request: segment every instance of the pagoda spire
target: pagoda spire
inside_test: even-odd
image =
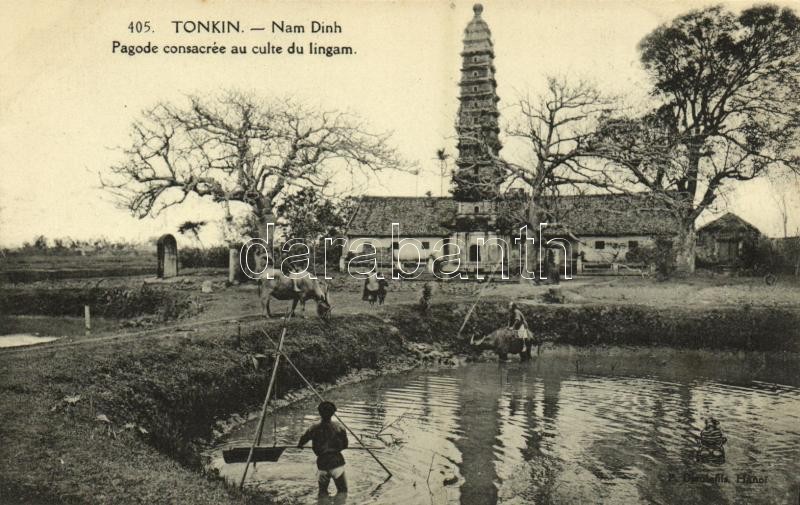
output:
[[[473,6],[474,16],[467,26],[464,33],[461,71],[458,120],[456,127],[458,138],[458,155],[453,192],[456,201],[475,202],[495,199],[498,195],[499,187],[503,180],[503,172],[494,161],[502,147],[498,137],[499,133],[498,121],[499,113],[497,104],[499,100],[496,91],[494,52],[490,29],[482,17],[483,7],[480,3]]]

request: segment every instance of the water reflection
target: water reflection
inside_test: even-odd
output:
[[[345,452],[350,490],[346,503],[430,504],[555,503],[768,503],[797,502],[795,477],[800,469],[800,393],[796,356],[663,350],[592,349],[553,348],[529,364],[477,364],[455,369],[416,372],[344,388],[328,395],[339,407],[339,414],[369,445],[388,444],[379,456],[396,476],[381,485],[386,475],[364,451]],[[248,482],[285,503],[345,503],[345,496],[317,499],[314,460],[309,451],[287,451],[278,463],[259,463]],[[699,434],[707,417],[717,418],[728,439],[724,464],[698,463],[695,458]],[[315,402],[308,400],[280,413],[275,420],[277,442],[293,444],[305,428],[316,419]],[[223,465],[216,451],[216,462],[224,475],[236,480],[243,465]],[[249,425],[232,437],[231,444],[248,444],[255,426]],[[766,483],[750,482],[751,478],[766,478]]]

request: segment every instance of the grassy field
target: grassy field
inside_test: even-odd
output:
[[[156,266],[156,253],[133,253],[82,255],[54,255],[34,254],[30,255],[16,254],[10,254],[0,260],[0,269],[4,270],[30,268],[53,270],[58,269],[85,269],[89,270],[119,264],[123,266],[139,267]]]
[[[157,260],[155,254],[108,254],[84,256],[29,255],[15,254],[0,258],[0,281],[9,283],[64,279],[79,279],[150,274],[155,275],[157,267]]]
[[[800,279],[791,276],[781,277],[776,284],[769,286],[759,277],[699,276],[670,280],[662,282],[638,277],[586,277],[562,283],[562,289],[577,296],[568,297],[567,302],[579,304],[634,304],[661,307],[665,306],[705,308],[740,306],[763,306],[800,307]],[[526,296],[520,292],[521,298]]]
[[[567,297],[570,303],[605,303],[710,307],[738,305],[765,306],[800,306],[800,277],[782,276],[775,286],[767,286],[761,278],[728,276],[699,272],[697,276],[660,282],[653,279],[634,276],[607,277],[579,276],[574,280],[562,282],[562,290],[576,296]],[[107,254],[87,256],[10,255],[0,260],[0,290],[12,284],[39,289],[110,287],[138,288],[154,279],[156,264],[155,254],[140,252],[136,254]],[[206,311],[214,318],[257,312],[259,308],[250,284],[239,288],[225,289],[225,269],[183,269],[181,277],[162,283],[171,289],[197,293],[203,280],[211,280],[217,289],[215,294],[204,297]],[[369,311],[360,300],[360,282],[337,272],[331,284],[338,309],[348,313]],[[534,302],[544,302],[549,286],[534,286],[529,283],[505,282],[493,287],[487,294],[528,300]],[[422,283],[411,281],[391,281],[387,304],[408,303],[419,298]],[[481,286],[475,282],[449,281],[438,284],[438,297],[473,297]]]

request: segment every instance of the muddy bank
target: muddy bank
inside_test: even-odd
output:
[[[200,453],[201,441],[211,439],[216,422],[236,413],[249,413],[263,400],[270,358],[259,371],[253,365],[253,355],[267,353],[271,347],[262,331],[254,329],[238,335],[234,325],[226,334],[151,339],[85,349],[80,347],[22,355],[0,355],[0,405],[3,445],[0,451],[0,494],[4,503],[262,503],[266,498],[242,495],[201,474]],[[336,378],[357,369],[379,369],[406,356],[399,336],[386,331],[386,323],[372,316],[355,316],[328,326],[313,319],[290,321],[285,351],[312,382],[334,382]],[[283,397],[302,386],[301,381],[285,366],[278,377],[278,397]],[[273,340],[279,337],[278,324],[271,324],[264,330]]]
[[[259,328],[237,332],[235,325],[219,332],[161,339],[147,338],[139,341],[85,348],[78,346],[51,352],[34,352],[24,355],[0,355],[0,434],[5,442],[0,450],[0,495],[5,503],[264,503],[267,498],[240,494],[217,480],[201,474],[200,450],[213,435],[219,421],[255,410],[263,399],[271,357],[259,371],[252,365],[255,354],[270,354],[271,345]],[[678,312],[634,307],[566,306],[525,306],[524,311],[535,330],[558,342],[577,344],[663,345],[736,349],[798,351],[798,313],[787,310],[769,309],[683,310]],[[496,301],[478,306],[459,340],[455,336],[469,307],[465,304],[435,304],[430,315],[422,317],[413,306],[394,307],[384,313],[338,316],[328,325],[313,318],[291,321],[285,350],[312,382],[329,383],[356,370],[383,370],[410,357],[408,342],[436,343],[455,352],[467,352],[467,341],[472,334],[483,334],[504,323],[504,302]],[[285,399],[303,387],[300,379],[287,367],[280,368],[277,397]],[[279,338],[279,325],[273,321],[263,329],[273,339]]]
[[[599,345],[668,346],[679,348],[800,352],[800,310],[774,307],[708,308],[657,308],[633,305],[570,305],[520,304],[533,333],[553,342],[580,346]],[[420,318],[412,307],[401,307],[391,318],[402,334],[419,341],[450,341],[456,350],[468,350],[468,336],[485,334],[506,323],[506,301],[494,301],[478,304],[462,332],[463,339],[457,342],[453,341],[469,307],[463,304],[446,304],[434,305],[430,317]]]

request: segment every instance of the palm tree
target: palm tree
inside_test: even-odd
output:
[[[196,241],[197,241],[201,248],[205,248],[203,244],[199,237],[199,230],[208,223],[205,221],[184,221],[178,228],[178,232],[184,235],[191,234]]]
[[[445,176],[447,168],[447,161],[451,156],[445,152],[447,151],[443,148],[441,148],[436,151],[436,156],[439,161],[440,165],[440,195],[444,197],[444,184]]]

